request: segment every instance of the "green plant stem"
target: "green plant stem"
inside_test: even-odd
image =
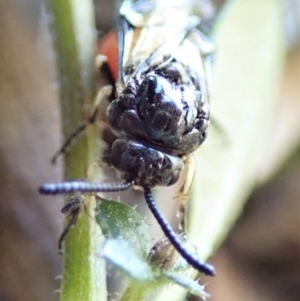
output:
[[[93,66],[96,47],[93,2],[86,0],[50,0],[49,5],[51,12],[53,32],[59,77],[62,114],[62,125],[65,138],[78,127],[86,117],[94,96],[94,70]],[[99,226],[93,220],[95,202],[93,197],[86,197],[86,214],[81,215],[76,226],[71,230],[64,243],[64,267],[62,279],[61,301],[79,301],[106,300],[106,279],[104,263],[96,255],[102,240]],[[70,179],[76,179],[85,177],[87,170],[97,156],[97,151],[96,147],[97,135],[95,128],[89,127],[86,133],[71,149],[65,157],[65,178]]]

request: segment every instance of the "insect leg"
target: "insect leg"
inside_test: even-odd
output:
[[[180,228],[181,230],[186,231],[187,210],[189,197],[189,193],[194,179],[195,173],[195,159],[193,155],[194,154],[188,155],[184,161],[187,172],[186,179],[177,196],[180,202],[179,209],[179,215],[181,219]]]
[[[94,123],[98,114],[99,108],[103,100],[107,99],[112,93],[113,89],[113,87],[109,85],[101,88],[97,94],[94,101],[90,114],[86,121],[84,122],[73,131],[65,141],[61,147],[54,155],[51,160],[51,161],[54,165],[57,159],[60,155],[65,153],[69,150],[72,145],[72,144],[76,142],[78,137],[85,132],[86,129],[89,125]]]
[[[68,220],[67,224],[64,229],[59,238],[58,243],[58,249],[61,254],[62,250],[62,244],[65,238],[69,232],[72,225],[76,225],[81,208],[81,205],[84,204],[83,201],[80,196],[75,196],[62,208],[61,212],[65,214],[69,214],[70,215],[70,219]]]
[[[96,72],[99,72],[100,70],[100,74],[104,75],[105,79],[107,80],[110,85],[114,86],[115,82],[115,78],[114,77],[111,69],[108,63],[108,60],[106,56],[101,54],[98,54],[95,58],[94,63],[96,70]]]

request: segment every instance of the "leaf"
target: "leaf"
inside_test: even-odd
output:
[[[107,239],[103,245],[99,254],[99,255],[107,260],[120,270],[121,270],[130,277],[134,279],[139,282],[152,281],[154,277],[151,267],[145,260],[145,258],[140,257],[133,246],[128,241],[124,239],[120,237],[116,239]]]
[[[197,246],[199,256],[204,259],[211,255],[222,242],[233,224],[239,215],[248,196],[256,183],[256,173],[258,166],[258,159],[264,147],[263,143],[271,123],[275,117],[275,113],[283,63],[284,53],[283,23],[281,1],[277,0],[239,0],[230,2],[225,8],[215,27],[214,36],[216,44],[216,55],[213,74],[213,89],[211,103],[211,113],[226,135],[228,142],[224,142],[224,135],[220,134],[211,125],[207,140],[195,154],[197,163],[193,191],[189,206],[188,231],[188,241]],[[164,291],[151,300],[160,301],[168,300],[177,301],[182,300],[187,292],[175,287]]]
[[[143,217],[142,217],[131,207],[125,204],[115,201],[101,199],[99,202],[99,198],[96,205],[95,213],[95,217],[97,222],[100,226],[102,230],[104,235],[108,238],[112,238],[117,239],[122,238],[130,243],[135,246],[135,251],[142,257],[146,258],[150,250],[151,244],[151,239],[149,233],[149,227],[146,223]]]
[[[98,196],[95,212],[95,217],[97,222],[101,227],[106,239],[98,254],[105,259],[121,272],[129,277],[131,281],[130,287],[121,298],[122,301],[128,300],[133,301],[142,300],[157,291],[172,283],[182,286],[192,293],[204,298],[207,296],[202,286],[199,285],[191,278],[181,276],[187,270],[188,265],[182,258],[177,255],[171,265],[163,269],[159,268],[157,264],[152,264],[148,258],[151,244],[151,240],[149,234],[149,228],[142,217],[136,212],[134,208],[120,202],[101,199]],[[165,251],[174,247],[168,241],[162,240],[161,249],[159,241],[156,245],[156,252],[153,256],[163,261],[170,253]]]
[[[196,281],[191,278],[187,277],[178,276],[169,274],[165,274],[165,276],[173,282],[177,284],[182,287],[186,288],[190,293],[196,295],[200,297],[204,300],[210,296],[204,291],[204,287],[206,286],[202,286]]]

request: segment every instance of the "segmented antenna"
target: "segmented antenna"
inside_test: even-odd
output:
[[[189,264],[196,269],[201,272],[205,274],[210,276],[214,276],[215,272],[214,267],[210,265],[201,260],[194,255],[189,252],[184,246],[160,211],[155,202],[152,195],[150,188],[143,186],[145,199],[148,206],[154,216],[161,227],[166,236],[174,247],[187,262]],[[40,193],[49,195],[62,194],[78,192],[114,192],[123,191],[128,189],[135,184],[131,181],[127,181],[118,183],[92,183],[81,181],[72,181],[74,182],[51,183],[47,183],[40,187],[39,191]]]
[[[189,252],[184,246],[160,211],[155,202],[152,195],[150,188],[143,186],[145,199],[148,206],[154,216],[161,227],[166,236],[170,241],[171,243],[180,254],[187,262],[189,264],[194,268],[203,273],[210,276],[214,276],[215,272],[214,267],[202,261],[194,255]]]
[[[40,187],[39,192],[42,194],[51,195],[71,193],[78,192],[87,192],[85,193],[94,192],[114,192],[123,191],[128,189],[134,184],[130,181],[115,183],[92,183],[81,181],[71,181],[73,182],[51,183],[47,183]]]

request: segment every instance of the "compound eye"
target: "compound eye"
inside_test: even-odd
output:
[[[161,112],[156,112],[156,114],[154,114],[152,124],[153,130],[157,131],[159,132],[168,130],[170,126],[170,117],[168,113],[163,111],[159,111]]]

